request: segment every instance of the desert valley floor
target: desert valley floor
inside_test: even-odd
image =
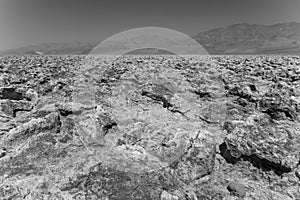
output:
[[[236,199],[263,200],[273,199],[284,200],[300,199],[300,125],[299,121],[300,105],[300,58],[296,56],[194,56],[187,57],[171,56],[130,56],[118,57],[66,56],[7,56],[0,58],[0,199],[11,200],[23,199],[28,200],[69,200],[73,199],[106,200],[133,200],[137,199],[186,200],[217,199],[232,200]]]

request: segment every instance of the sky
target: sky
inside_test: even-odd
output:
[[[193,36],[200,32],[215,28],[227,26],[238,23],[244,23],[268,25],[277,23],[288,22],[300,22],[300,0],[184,0],[179,1],[175,0],[65,0],[0,0],[0,50],[9,49],[24,46],[50,42],[66,43],[79,41],[86,42],[100,42],[111,36],[120,32],[139,27],[160,27],[172,29]]]

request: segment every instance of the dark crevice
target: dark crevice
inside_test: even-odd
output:
[[[242,98],[246,99],[250,101],[250,100],[252,96],[249,94],[245,92],[238,87],[233,87],[235,88],[228,88],[229,92],[228,90],[228,94]]]
[[[98,115],[97,119],[100,126],[105,135],[112,129],[118,125],[116,121],[107,113],[103,113],[99,115]]]
[[[163,103],[163,107],[166,108],[174,107],[173,106],[166,98],[161,95],[155,94],[154,93],[143,90],[142,91],[141,95],[144,96],[151,98],[151,99],[156,101],[161,102]]]
[[[60,116],[58,116],[58,121],[56,129],[56,133],[59,134],[61,133],[62,126],[62,122]]]
[[[175,113],[179,113],[180,115],[188,120],[190,120],[190,118],[186,116],[186,114],[189,110],[185,112],[183,112],[177,109],[175,109],[172,107],[168,109],[170,112]]]
[[[252,92],[257,92],[257,89],[255,85],[254,84],[250,84],[249,87]]]
[[[283,115],[287,118],[288,118],[293,121],[294,121],[296,117],[295,116],[293,112],[292,113],[291,109],[287,108],[279,108],[274,106],[269,108],[266,110],[261,112],[268,114],[272,119],[278,120],[282,119],[282,115]]]
[[[143,90],[142,89],[142,94],[140,95],[148,97],[155,101],[160,102],[163,104],[163,108],[167,108],[167,110],[173,113],[178,113],[182,116],[188,119],[190,119],[184,114],[187,112],[183,112],[175,108],[174,105],[169,102],[164,96]]]
[[[211,98],[214,96],[209,92],[204,91],[196,90],[192,92],[194,93],[200,97],[201,98]]]
[[[200,119],[205,122],[209,124],[219,124],[219,122],[215,122],[208,120],[201,116],[199,116],[199,120]]]
[[[219,147],[221,152],[222,157],[226,160],[227,163],[235,164],[239,161],[247,161],[251,163],[254,166],[265,171],[274,171],[274,173],[280,176],[285,173],[291,172],[292,169],[288,167],[281,165],[278,163],[273,162],[264,158],[261,158],[255,154],[247,155],[242,155],[238,157],[233,156],[230,149],[228,149],[227,145],[224,141]]]
[[[7,152],[6,148],[2,147],[0,150],[0,159],[6,156],[7,153],[6,150]]]
[[[112,121],[108,123],[103,126],[102,129],[103,130],[105,134],[107,134],[109,130],[118,125],[117,124],[117,123],[113,121]]]
[[[249,156],[242,156],[242,160],[248,161],[252,163],[255,167],[262,169],[265,171],[274,171],[277,175],[281,175],[284,173],[292,172],[291,171],[292,169],[288,167],[280,165],[279,163],[275,163],[264,158],[260,158],[260,157],[254,154],[253,154]]]
[[[239,90],[241,89],[237,87],[233,88],[229,88],[225,86],[225,89],[228,90],[228,95],[236,96],[236,97],[244,99],[249,102],[256,103],[258,100],[252,95],[247,93],[242,90]]]
[[[59,112],[61,116],[66,117],[73,114],[72,110],[62,109],[58,109]]]
[[[25,96],[21,93],[16,91],[15,88],[2,88],[4,89],[0,90],[0,99],[19,100],[17,101],[21,100],[25,100],[23,99],[30,101],[31,99],[24,97]]]
[[[17,112],[22,112],[23,111],[28,112],[32,110],[32,108],[28,109],[14,109],[13,112],[13,117],[16,117],[17,116]]]
[[[223,142],[220,146],[219,144],[220,153],[221,151],[221,156],[225,159],[227,163],[234,164],[236,164],[239,160],[240,157],[231,156],[233,155],[230,153],[230,149],[229,151],[225,142]]]

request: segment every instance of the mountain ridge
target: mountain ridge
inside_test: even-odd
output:
[[[194,39],[208,51],[211,55],[226,55],[230,54],[235,55],[255,54],[259,55],[266,54],[285,54],[300,55],[300,23],[294,22],[286,22],[284,23],[280,23],[269,25],[263,25],[244,23],[235,24],[225,27],[216,28],[199,33],[192,37]],[[52,43],[46,43],[7,50],[0,52],[0,55],[39,55],[43,54],[48,55],[61,55],[74,54],[85,55],[92,51],[97,45],[96,43],[88,42],[60,43]],[[143,49],[143,55],[145,52]]]
[[[300,54],[300,23],[292,22],[286,23],[281,23],[270,25],[261,25],[244,23],[231,25],[226,27],[214,29],[202,32],[193,37],[197,42],[203,46],[206,50],[212,54]]]

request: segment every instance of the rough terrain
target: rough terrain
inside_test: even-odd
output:
[[[300,199],[300,126],[299,122],[300,102],[300,58],[289,56],[229,56],[207,57],[145,56],[126,56],[121,58],[105,57],[98,58],[79,56],[7,56],[0,59],[0,199],[60,199],[110,199],[114,200],[145,199],[179,200],[218,199],[230,200],[237,199],[261,200],[274,199]]]

